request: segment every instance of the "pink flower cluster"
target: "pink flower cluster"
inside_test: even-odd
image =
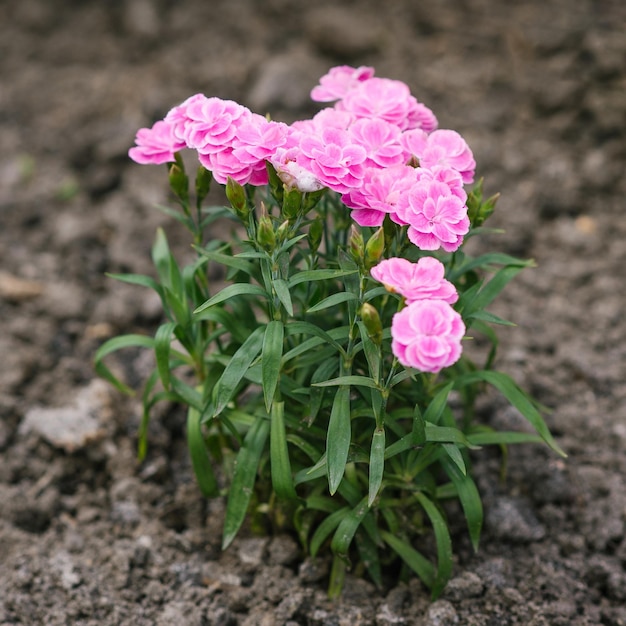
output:
[[[341,66],[331,69],[311,92],[313,101],[333,103],[312,118],[288,125],[268,120],[233,101],[196,94],[171,110],[163,120],[138,131],[135,146],[128,153],[138,163],[165,163],[173,161],[175,153],[185,147],[196,150],[200,161],[222,185],[230,177],[240,184],[263,185],[267,183],[266,162],[271,162],[286,185],[307,192],[326,187],[340,194],[344,203],[351,209],[354,220],[361,226],[380,226],[387,214],[397,224],[406,226],[409,239],[421,249],[453,251],[458,248],[469,229],[464,185],[473,182],[475,163],[471,151],[461,136],[453,130],[437,130],[437,120],[431,110],[412,96],[407,85],[401,81],[375,77],[373,68]]]
[[[399,294],[405,298],[407,306],[393,316],[391,329],[392,337],[392,351],[402,365],[423,371],[435,373],[457,361],[461,354],[461,341],[465,332],[465,327],[459,314],[450,306],[459,298],[454,285],[444,278],[444,265],[434,257],[423,257],[416,264],[402,258],[392,258],[382,261],[370,270],[372,277],[384,284],[389,291]]]

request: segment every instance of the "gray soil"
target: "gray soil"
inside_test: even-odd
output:
[[[624,277],[626,262],[626,5],[620,0],[447,0],[439,2],[389,1],[189,0],[3,0],[0,9],[0,625],[294,625],[541,626],[626,625],[626,293]],[[501,458],[494,449],[476,453],[476,475],[486,505],[486,526],[479,554],[472,554],[459,510],[450,511],[456,557],[454,577],[443,597],[433,604],[419,581],[395,584],[380,593],[367,581],[349,577],[342,601],[331,604],[324,595],[328,562],[301,562],[297,544],[288,536],[262,538],[244,533],[224,555],[219,551],[223,503],[204,501],[195,487],[184,442],[183,413],[175,407],[161,407],[151,424],[149,457],[139,465],[135,456],[139,401],[123,399],[93,375],[92,354],[105,339],[123,332],[150,332],[160,320],[154,297],[104,277],[104,272],[150,272],[149,251],[156,226],[166,224],[181,258],[189,253],[183,234],[152,206],[167,199],[163,168],[134,165],[125,155],[137,131],[195,92],[234,99],[286,122],[315,112],[307,93],[330,65],[375,65],[378,75],[406,80],[415,95],[437,112],[441,127],[458,129],[472,146],[488,193],[503,192],[493,224],[507,233],[473,245],[536,259],[538,267],[521,273],[493,309],[519,326],[501,329],[499,366],[552,410],[545,418],[569,457],[563,460],[539,445],[511,449],[506,477],[500,478]],[[520,416],[494,394],[481,401],[481,417],[498,428],[525,428]],[[113,365],[136,386],[151,366],[146,354],[130,353]]]

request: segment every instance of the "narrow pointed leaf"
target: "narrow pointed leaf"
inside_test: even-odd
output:
[[[307,313],[314,313],[328,308],[333,307],[350,300],[356,300],[357,296],[350,292],[338,292],[327,297],[308,309]]]
[[[265,445],[269,431],[270,425],[268,420],[258,418],[247,433],[242,446],[237,455],[232,483],[230,487],[226,510],[223,533],[222,549],[226,549],[231,544],[243,522],[254,490],[254,485],[259,464]]]
[[[437,393],[427,408],[424,414],[424,419],[426,423],[437,424],[447,404],[448,396],[452,388],[454,383],[448,383]]]
[[[311,539],[309,548],[311,556],[314,558],[324,542],[339,525],[342,519],[344,519],[352,510],[348,507],[344,507],[331,513],[320,522]]]
[[[234,394],[237,387],[244,377],[250,366],[261,350],[264,337],[264,327],[259,327],[253,332],[239,348],[232,357],[218,381],[214,390],[215,404],[213,415],[218,415],[230,401]]]
[[[551,449],[563,457],[567,456],[565,452],[560,448],[554,439],[542,417],[529,398],[516,384],[509,376],[501,372],[482,370],[461,376],[455,382],[455,386],[460,387],[481,380],[489,383],[501,392],[507,399],[531,424]]]
[[[375,381],[368,377],[356,375],[351,375],[347,376],[343,376],[326,381],[315,383],[315,386],[319,387],[340,386],[352,385],[357,386],[362,386],[374,389],[379,389],[379,385]]]
[[[294,313],[292,300],[288,285],[286,281],[282,279],[275,279],[272,284],[276,295],[285,309],[287,313],[290,317],[293,317]]]
[[[274,402],[271,407],[270,454],[272,485],[276,495],[280,498],[291,500],[295,500],[297,496],[294,486],[287,443],[284,419],[284,402]]]
[[[356,269],[352,270],[332,269],[320,269],[316,270],[306,270],[293,275],[289,280],[289,287],[292,288],[300,283],[340,278],[357,273]]]
[[[481,498],[475,483],[469,474],[464,475],[460,472],[458,467],[448,459],[442,458],[441,462],[446,472],[456,489],[457,495],[461,503],[465,516],[472,545],[476,552],[478,549],[483,522],[483,508]]]
[[[194,310],[194,315],[198,315],[207,309],[213,306],[236,296],[258,296],[267,299],[268,294],[264,288],[258,285],[246,283],[236,283],[228,286],[223,289]]]
[[[271,407],[280,377],[281,365],[283,350],[284,327],[282,321],[274,320],[268,323],[265,329],[263,341],[261,366],[262,372],[262,384],[266,409],[269,413]]]
[[[408,566],[424,583],[428,588],[432,588],[435,578],[435,569],[431,563],[408,543],[395,535],[387,531],[381,531],[381,537]]]
[[[157,368],[161,382],[165,390],[169,390],[170,386],[170,364],[169,360],[170,354],[170,348],[172,336],[177,324],[173,323],[165,323],[158,328],[155,337],[155,355]]]
[[[450,536],[447,524],[441,513],[434,503],[423,493],[417,492],[416,497],[430,519],[435,535],[438,555],[436,573],[431,590],[432,599],[436,599],[440,595],[451,575],[453,562],[452,559],[452,548]]]
[[[385,458],[385,429],[382,427],[376,429],[373,434],[370,453],[369,474],[369,484],[368,507],[371,507],[380,489],[383,477]]]
[[[358,528],[365,516],[369,511],[369,507],[367,503],[367,498],[363,498],[354,509],[351,510],[341,521],[333,537],[331,544],[331,550],[348,565],[350,566],[349,549],[355,534]]]
[[[342,386],[337,390],[334,400],[328,427],[327,442],[327,473],[330,492],[332,496],[337,490],[344,474],[351,440],[350,397],[350,386]]]
[[[454,463],[463,475],[467,475],[467,471],[463,457],[458,447],[455,445],[447,443],[443,443],[442,447],[445,451],[449,457]]]
[[[205,497],[213,497],[217,495],[218,491],[218,486],[208,454],[202,432],[201,419],[201,413],[194,408],[190,407],[187,414],[187,440],[193,469],[199,486],[202,493]]]

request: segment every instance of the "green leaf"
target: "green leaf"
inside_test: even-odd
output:
[[[237,350],[230,360],[214,389],[215,407],[214,406],[213,416],[217,416],[226,406],[233,396],[239,384],[262,348],[264,337],[264,327],[258,327]]]
[[[306,270],[293,275],[289,280],[289,287],[292,288],[298,284],[305,282],[342,278],[355,273],[359,270],[325,269],[318,269],[316,270]]]
[[[259,273],[257,267],[252,263],[244,259],[219,252],[208,250],[199,246],[194,246],[197,252],[210,261],[216,262],[231,268],[241,271],[250,276],[258,280],[259,278]]]
[[[450,577],[453,565],[451,540],[446,521],[437,507],[425,494],[418,492],[414,495],[424,509],[430,520],[435,534],[438,555],[436,572],[431,591],[431,595],[433,600],[437,598],[441,593]]]
[[[369,511],[369,507],[367,503],[367,498],[363,498],[356,507],[351,510],[341,521],[336,530],[331,543],[331,548],[332,552],[344,561],[348,566],[350,565],[349,552],[350,545],[358,528],[365,516]]]
[[[472,444],[462,431],[453,427],[439,426],[426,422],[425,426],[426,440],[428,442],[443,443],[452,443],[464,446],[472,449],[476,449],[476,446]]]
[[[308,309],[307,313],[313,313],[332,307],[334,307],[344,302],[351,300],[355,300],[358,298],[355,294],[348,292],[338,292],[327,297]]]
[[[243,343],[250,333],[236,316],[220,307],[212,307],[204,310],[200,313],[194,316],[194,321],[199,321],[204,320],[213,322],[221,326],[232,335],[236,342]]]
[[[261,363],[262,373],[262,381],[263,391],[266,409],[269,413],[280,377],[281,367],[281,362],[283,351],[284,328],[282,321],[274,320],[268,323],[265,330],[263,342]]]
[[[483,508],[480,495],[473,479],[467,474],[460,473],[458,466],[447,459],[442,458],[441,461],[443,467],[456,489],[457,494],[462,506],[466,519],[469,533],[473,548],[477,552],[479,544],[483,521]]]
[[[337,328],[327,332],[315,325],[308,322],[300,321],[295,321],[285,325],[285,333],[290,336],[299,334],[310,335],[322,340],[322,342],[332,345],[345,357],[345,350],[338,342],[336,336],[342,336],[347,327]],[[293,357],[291,350],[285,357],[285,361]],[[300,349],[296,354],[302,353]]]
[[[478,268],[487,268],[492,265],[498,265],[522,267],[532,267],[535,263],[531,260],[524,260],[502,253],[489,253],[466,261],[459,266],[454,268],[447,277],[450,281],[454,281],[469,271]]]
[[[378,589],[383,589],[383,584],[380,560],[376,543],[371,539],[367,533],[361,532],[357,532],[355,536],[355,540],[361,561],[365,566],[370,577]]]
[[[501,269],[485,284],[483,284],[480,290],[476,295],[464,308],[463,314],[467,316],[475,312],[486,308],[500,293],[503,289],[525,266],[508,266]]]
[[[293,500],[298,499],[294,486],[287,443],[284,419],[284,402],[274,402],[271,407],[270,454],[272,485],[277,496],[284,499]]]
[[[212,306],[216,305],[236,296],[259,296],[267,299],[268,295],[265,289],[258,285],[246,283],[236,283],[228,286],[223,289],[201,305],[192,313],[196,316]]]
[[[375,343],[370,336],[365,324],[359,320],[358,325],[363,345],[363,350],[365,354],[368,365],[370,375],[374,382],[379,383],[380,377],[380,371],[381,353],[380,346]]]
[[[456,379],[455,384],[457,388],[479,381],[485,381],[493,386],[501,392],[507,399],[531,424],[551,449],[561,456],[566,457],[566,453],[561,449],[553,438],[546,424],[528,396],[523,392],[509,376],[501,372],[482,370],[463,375]]]
[[[193,469],[199,486],[202,493],[205,497],[215,497],[218,493],[218,485],[209,459],[205,442],[202,432],[201,413],[194,408],[190,407],[187,414],[187,441]]]
[[[347,385],[362,386],[374,389],[379,389],[379,385],[375,381],[368,377],[356,375],[351,375],[347,376],[343,376],[326,381],[313,384],[318,387],[343,386]]]
[[[447,406],[448,396],[454,385],[454,383],[448,383],[437,393],[427,408],[424,414],[424,421],[427,423],[436,424],[438,423],[445,408]]]
[[[395,535],[387,531],[381,531],[381,537],[419,578],[420,578],[429,589],[433,587],[435,576],[435,569],[431,563],[408,543]]]
[[[94,369],[98,375],[112,384],[120,391],[129,395],[134,395],[134,390],[119,380],[102,361],[106,356],[121,349],[139,347],[144,348],[153,349],[155,342],[153,338],[147,336],[135,334],[127,334],[110,339],[100,346],[96,352],[94,358]]]
[[[233,478],[229,491],[224,524],[223,534],[222,549],[226,549],[231,544],[243,522],[253,493],[255,480],[259,464],[266,442],[270,426],[269,420],[258,418],[247,433],[242,446],[237,454]]]
[[[441,446],[463,475],[466,475],[467,473],[463,456],[457,446],[449,443],[445,443]]]
[[[475,445],[505,445],[525,443],[545,443],[544,439],[538,435],[530,433],[507,431],[494,431],[492,432],[483,432],[471,433],[467,435],[468,441]]]
[[[467,316],[467,321],[476,320],[480,320],[485,322],[507,326],[514,327],[517,325],[494,314],[484,310],[481,311],[479,310]]]
[[[170,348],[172,335],[177,325],[176,323],[165,323],[158,328],[155,337],[155,355],[157,368],[161,382],[165,390],[170,390]]]
[[[327,453],[327,472],[330,494],[333,495],[337,490],[342,480],[345,470],[351,439],[350,396],[350,386],[340,386],[337,391],[333,403],[328,428],[326,449]]]
[[[384,471],[385,455],[385,430],[383,426],[375,430],[373,434],[370,453],[369,472],[369,484],[368,507],[371,507],[379,492],[382,481]]]
[[[204,405],[201,394],[192,387],[183,382],[178,378],[174,376],[170,376],[170,383],[173,390],[179,398],[179,401],[189,406],[193,407],[202,412],[204,408]]]
[[[282,279],[275,279],[272,283],[276,295],[290,317],[293,317],[294,313],[293,309],[293,305],[290,292],[289,287],[286,281]]]
[[[311,557],[315,558],[319,550],[324,542],[339,525],[342,519],[344,519],[352,510],[348,507],[343,507],[324,518],[318,526],[311,539],[309,547]]]
[[[123,273],[125,274],[107,273],[106,276],[125,283],[137,285],[149,288],[160,294],[162,293],[161,286],[152,278],[148,276],[136,274],[131,274]]]

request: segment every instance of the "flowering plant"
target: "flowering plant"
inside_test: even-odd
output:
[[[230,545],[248,515],[254,525],[288,529],[298,536],[304,553],[313,557],[331,548],[330,595],[339,594],[347,568],[353,563],[381,586],[384,567],[399,561],[403,574],[414,572],[437,597],[451,574],[452,553],[444,500],[458,499],[474,548],[478,546],[483,518],[481,500],[471,473],[470,451],[482,445],[544,441],[560,454],[534,402],[505,374],[492,369],[498,340],[490,325],[510,323],[485,310],[505,285],[529,263],[499,252],[473,257],[463,251],[463,241],[484,231],[483,223],[494,210],[496,196],[484,200],[481,183],[466,191],[474,179],[475,162],[469,146],[455,130],[438,130],[435,116],[402,82],[374,76],[373,68],[334,67],[311,92],[315,101],[332,103],[310,119],[287,125],[261,116],[232,101],[195,94],[150,127],[139,130],[129,157],[139,163],[168,164],[169,182],[179,208],[164,210],[190,231],[197,257],[182,269],[170,251],[165,233],[159,229],[152,251],[157,276],[115,275],[120,280],[154,289],[161,299],[166,319],[153,336],[127,335],[107,341],[96,354],[96,370],[123,391],[132,391],[103,363],[106,356],[121,348],[141,346],[154,350],[156,366],[143,391],[144,414],[139,436],[140,456],[145,455],[149,410],[160,400],[177,401],[187,406],[187,434],[192,466],[205,496],[227,495],[223,547]],[[473,402],[487,384],[497,388],[527,419],[538,433],[498,432],[474,420]],[[462,349],[469,334],[482,336],[490,348],[485,362],[477,365]],[[192,194],[180,150],[196,150],[199,161]],[[224,187],[228,206],[203,206],[212,180]],[[211,226],[222,217],[233,221],[232,236],[224,242],[211,236]],[[224,280],[210,282],[208,267],[222,266]]]

